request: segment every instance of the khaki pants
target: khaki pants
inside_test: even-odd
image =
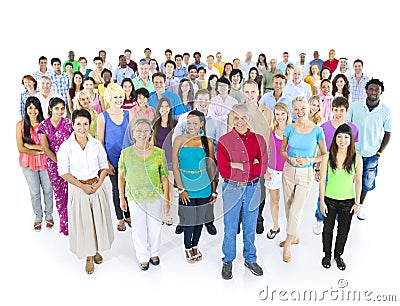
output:
[[[282,177],[282,181],[286,215],[287,223],[287,234],[295,236],[298,236],[298,229],[304,205],[309,195],[311,189],[313,176],[313,171],[312,167],[302,168],[297,168],[292,166],[286,162],[284,166]]]

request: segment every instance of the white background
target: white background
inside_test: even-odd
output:
[[[347,279],[349,290],[370,290],[382,294],[396,294],[400,301],[398,253],[398,163],[395,155],[398,151],[398,68],[396,43],[399,27],[397,11],[389,1],[294,1],[263,1],[221,2],[205,0],[199,1],[101,1],[20,1],[9,2],[11,9],[4,9],[1,21],[1,54],[3,70],[1,76],[3,115],[3,174],[1,178],[1,200],[3,214],[0,222],[2,292],[0,300],[3,306],[6,300],[12,305],[27,303],[64,305],[90,303],[96,305],[146,303],[150,305],[176,303],[188,305],[197,305],[215,302],[252,305],[259,303],[258,292],[268,286],[269,290],[317,290],[321,291],[338,289],[338,279]],[[144,47],[150,47],[159,63],[164,62],[164,49],[169,48],[175,53],[201,51],[203,63],[208,55],[221,51],[226,62],[238,57],[244,60],[247,51],[252,51],[254,61],[261,52],[280,61],[282,52],[289,51],[291,61],[296,62],[298,53],[307,52],[307,60],[311,60],[313,50],[319,50],[321,59],[326,60],[330,48],[336,49],[337,57],[346,56],[351,63],[357,58],[363,59],[366,75],[384,80],[385,90],[380,99],[393,109],[394,124],[391,142],[381,158],[376,190],[367,195],[368,219],[362,222],[354,218],[344,256],[349,269],[341,273],[334,263],[330,270],[321,268],[322,248],[321,237],[312,233],[313,216],[316,197],[316,184],[305,208],[300,230],[301,244],[292,248],[293,261],[288,264],[282,262],[281,250],[277,245],[282,239],[285,225],[283,207],[280,214],[281,234],[274,240],[267,240],[265,235],[257,236],[258,261],[264,269],[264,276],[258,279],[243,267],[242,251],[242,239],[238,237],[238,256],[234,263],[234,279],[226,282],[220,278],[223,228],[221,218],[216,221],[218,235],[213,237],[204,232],[199,244],[204,254],[204,261],[191,266],[185,262],[183,251],[183,236],[174,235],[174,227],[162,227],[161,265],[144,272],[139,270],[135,257],[129,229],[124,233],[117,232],[112,250],[103,254],[106,261],[89,277],[84,272],[84,261],[79,261],[68,249],[68,239],[58,233],[58,224],[51,232],[44,228],[40,234],[32,231],[33,217],[28,187],[18,164],[18,155],[15,143],[15,124],[18,120],[19,94],[23,89],[20,82],[23,75],[32,73],[38,69],[38,58],[44,54],[49,60],[55,56],[65,61],[69,50],[74,50],[77,58],[86,55],[90,67],[92,59],[101,48],[107,50],[107,59],[116,67],[119,55],[127,48],[132,49],[132,57],[136,62],[142,58]],[[268,204],[264,212],[267,229],[271,226]],[[221,205],[219,200],[216,209],[218,215]]]

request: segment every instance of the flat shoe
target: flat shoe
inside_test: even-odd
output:
[[[327,269],[331,267],[331,258],[327,257],[323,257],[322,262],[322,266]]]
[[[346,269],[346,265],[341,257],[340,256],[336,258],[335,259],[335,260],[337,264],[338,269],[340,270],[344,270]]]
[[[34,222],[34,231],[39,232],[41,231],[42,226],[41,222]]]
[[[148,262],[146,263],[140,263],[140,269],[144,271],[148,270],[149,268],[149,263]]]
[[[46,220],[46,228],[51,229],[54,227],[54,221],[52,220]]]
[[[280,232],[280,228],[278,227],[279,228],[275,231],[272,229],[271,228],[267,234],[267,238],[270,239],[274,239],[276,235]]]
[[[152,258],[149,259],[149,262],[154,265],[158,265],[160,264],[160,260],[158,256],[157,255],[154,259]]]
[[[125,221],[131,229],[131,221],[129,221],[126,219],[124,219],[124,223]]]
[[[93,274],[94,270],[94,267],[93,260],[87,259],[86,262],[85,270],[88,275]]]
[[[126,227],[125,224],[118,224],[117,226],[117,230],[120,231],[126,231]]]
[[[300,240],[299,237],[297,237],[290,243],[293,244],[299,244]],[[280,247],[284,247],[285,241],[282,241],[279,245]]]
[[[283,254],[283,261],[286,262],[290,262],[291,260],[291,253],[290,249],[286,249],[286,251],[284,247]]]

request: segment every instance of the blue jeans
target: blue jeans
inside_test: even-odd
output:
[[[370,191],[374,189],[375,189],[375,179],[377,175],[378,169],[378,158],[374,156],[370,156],[372,157],[362,157],[363,161],[363,165],[362,184],[362,190],[366,191]]]
[[[256,252],[256,248],[254,244],[256,227],[260,201],[261,192],[259,183],[249,186],[237,186],[224,182],[222,186],[223,209],[224,215],[224,238],[222,247],[222,251],[224,255],[223,262],[232,262],[236,257],[236,243],[237,231],[240,212],[242,208],[242,226],[244,246],[243,252],[243,256],[248,263],[255,263],[257,259]]]
[[[53,193],[52,186],[49,179],[48,174],[46,169],[37,171],[32,170],[28,167],[23,167],[22,170],[25,177],[27,181],[29,188],[32,206],[35,216],[35,222],[41,222],[43,218],[43,211],[41,201],[41,189],[43,190],[43,194],[45,207],[44,211],[46,220],[52,220],[53,208]]]

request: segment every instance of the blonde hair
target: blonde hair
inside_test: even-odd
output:
[[[83,109],[83,108],[80,103],[81,101],[82,96],[87,96],[90,100],[90,96],[89,94],[86,90],[82,90],[79,92],[78,93],[76,97],[76,109]]]
[[[125,93],[122,87],[116,83],[109,83],[104,92],[104,98],[105,104],[111,105],[110,103],[113,96],[118,95],[122,95],[120,96],[125,97]]]
[[[310,107],[310,112],[311,110],[311,104],[315,101],[317,101],[319,105],[319,110],[314,114],[313,115],[311,119],[312,122],[317,125],[321,124],[323,122],[322,111],[322,101],[320,96],[318,95],[314,95],[309,98]]]
[[[288,125],[292,123],[292,120],[289,108],[285,103],[279,102],[275,104],[273,110],[274,116],[272,124],[272,129],[275,130],[279,125],[279,124],[276,119],[275,114],[275,110],[284,110],[287,115],[286,125]]]

